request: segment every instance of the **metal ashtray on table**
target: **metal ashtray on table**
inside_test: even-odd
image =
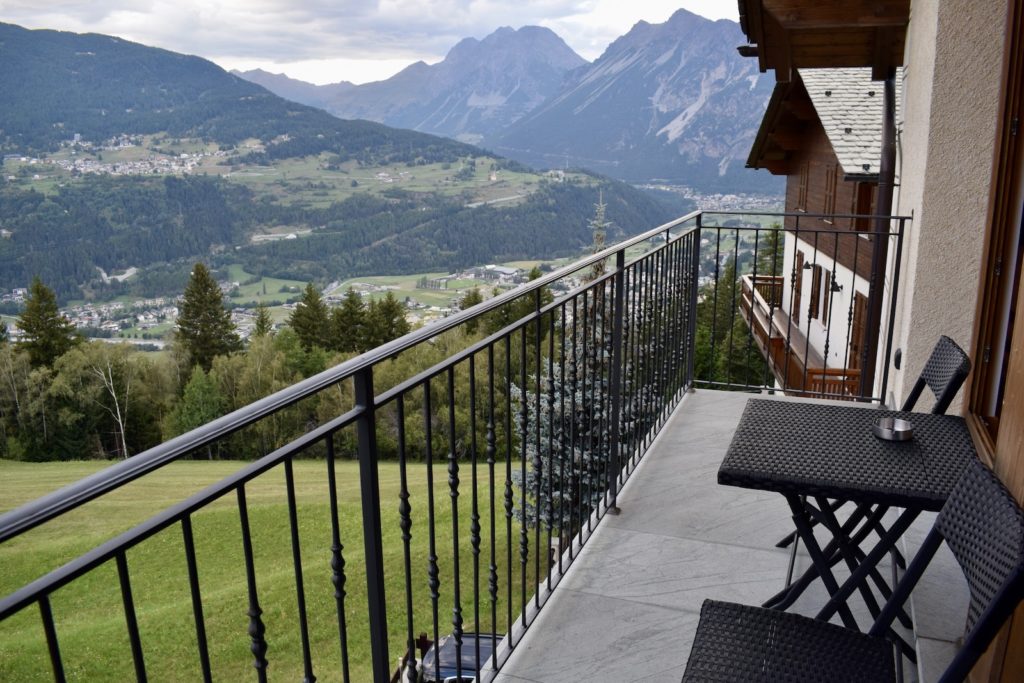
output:
[[[811,558],[812,566],[784,592],[765,605],[785,610],[811,581],[820,577],[831,598],[817,615],[825,620],[838,612],[847,628],[858,628],[846,601],[858,590],[875,618],[880,610],[869,585],[869,579],[887,598],[889,587],[876,568],[880,560],[895,547],[897,540],[922,511],[939,511],[968,463],[977,456],[964,419],[954,416],[881,410],[874,408],[761,399],[749,400],[718,473],[719,484],[779,492],[787,499],[799,535]],[[880,418],[893,418],[911,423],[913,433],[906,440],[887,440],[874,434]],[[841,523],[829,499],[854,502],[855,510]],[[841,560],[850,568],[851,576],[840,586],[831,569]],[[833,537],[823,549],[811,529],[820,523]],[[880,522],[891,507],[903,509],[888,529]],[[867,553],[860,546],[872,536],[880,538]]]

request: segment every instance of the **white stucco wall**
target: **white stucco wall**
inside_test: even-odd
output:
[[[800,270],[796,276],[801,279],[801,307],[799,323],[791,323],[794,329],[805,335],[811,347],[824,357],[827,340],[828,352],[826,363],[828,368],[836,369],[850,366],[852,362],[848,354],[851,310],[855,291],[867,297],[869,288],[868,281],[842,265],[831,255],[817,252],[811,244],[796,238],[788,231],[785,235],[785,264],[788,269],[784,273],[782,306],[792,322],[792,313],[789,309],[792,295],[792,278],[797,249],[801,252],[806,263],[816,264],[835,274],[836,281],[843,288],[838,292],[831,292],[827,282],[822,284],[822,295],[830,297],[828,321],[825,325],[818,319],[807,319],[812,288],[811,270]],[[847,233],[840,239],[853,239],[853,235]],[[870,248],[865,239],[864,254]]]
[[[896,213],[914,216],[905,241],[894,346],[903,350],[902,370],[892,370],[890,385],[897,404],[901,402],[920,371],[934,343],[941,334],[948,335],[969,350],[973,328],[1001,94],[1007,0],[913,0],[908,30],[904,77],[904,118],[900,125],[900,177]],[[962,405],[963,391],[949,411],[958,412]]]

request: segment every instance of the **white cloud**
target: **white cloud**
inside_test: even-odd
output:
[[[342,80],[361,82],[385,78],[415,60],[438,61],[459,40],[466,37],[482,38],[501,26],[543,25],[552,29],[585,58],[594,59],[614,40],[640,20],[662,23],[680,6],[713,19],[724,17],[737,20],[735,0],[645,0],[641,3],[613,0],[217,0],[0,0],[0,20],[37,28],[106,33],[150,45],[204,57],[230,68],[262,68],[321,83]]]

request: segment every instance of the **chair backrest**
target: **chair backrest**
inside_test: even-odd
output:
[[[935,414],[944,414],[949,405],[970,372],[971,364],[967,354],[950,338],[944,335],[939,339],[914,386],[900,410],[908,411],[913,410],[926,385],[931,390],[936,400],[931,412]]]
[[[963,645],[941,678],[942,683],[964,680],[1003,624],[1024,597],[1024,514],[1012,495],[992,472],[979,460],[975,459],[968,466],[940,513],[932,529],[871,630],[872,635],[881,635],[887,632],[895,616],[943,540],[947,543],[965,575],[970,593],[970,605]]]

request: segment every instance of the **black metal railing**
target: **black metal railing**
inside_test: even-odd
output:
[[[903,237],[907,217],[883,217],[888,230],[877,232],[877,217],[860,215],[820,215],[803,213],[749,214],[725,212],[700,215],[702,245],[699,294],[696,386],[734,390],[781,390],[790,395],[836,399],[882,401],[886,395]],[[873,310],[882,324],[872,328],[868,323]]]
[[[32,675],[49,666],[56,681],[83,674],[61,643],[62,621],[72,616],[62,607],[94,601],[89,577],[115,566],[127,643],[120,659],[130,658],[139,681],[174,657],[170,677],[233,677],[241,672],[225,668],[225,640],[246,639],[258,680],[266,680],[269,665],[312,682],[318,670],[348,680],[416,680],[420,673],[442,675],[435,657],[433,671],[423,672],[423,649],[450,635],[458,654],[455,673],[489,681],[514,649],[604,513],[616,508],[617,494],[685,392],[695,384],[745,390],[779,386],[769,353],[776,311],[787,307],[786,286],[763,278],[791,277],[796,268],[785,264],[786,231],[747,225],[741,216],[716,215],[737,224],[720,225],[698,212],[651,230],[335,367],[101,472],[0,516],[0,544],[15,543],[26,533],[183,457],[207,453],[234,433],[329,394],[337,408],[294,440],[0,599],[0,624],[38,609],[39,652]],[[178,611],[146,610],[154,589],[148,566],[183,563]],[[256,508],[248,496],[268,478],[283,477],[283,518]],[[204,569],[212,554],[234,554],[240,546],[238,584],[220,584]],[[457,330],[486,323],[492,331],[479,341],[444,353]],[[162,651],[155,630],[188,629],[187,650]],[[224,546],[226,503],[232,497],[237,534]],[[766,307],[766,346],[758,346],[758,307]],[[461,672],[463,641],[471,651],[472,672]],[[313,477],[309,492],[299,496],[300,475]],[[833,273],[840,262],[839,238],[834,238]],[[793,356],[796,336],[785,335],[785,351]],[[812,264],[825,264],[824,251],[815,250]],[[800,227],[791,237],[815,233]],[[744,300],[744,277],[752,291]]]

